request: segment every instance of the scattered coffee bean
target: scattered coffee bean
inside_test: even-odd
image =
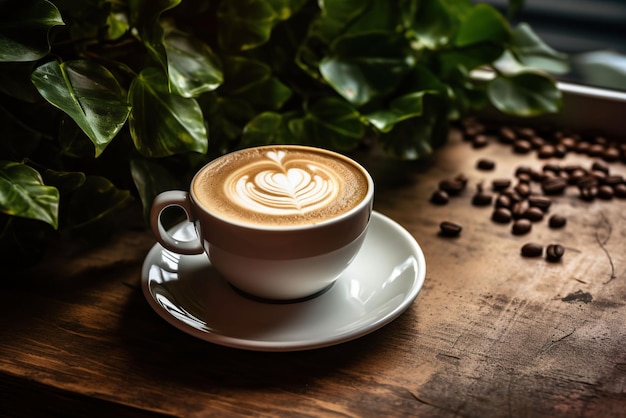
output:
[[[465,184],[461,181],[454,179],[448,179],[442,180],[439,184],[439,189],[445,191],[449,196],[453,196],[457,195],[465,188]]]
[[[567,181],[560,177],[553,177],[543,181],[541,186],[544,194],[549,195],[553,195],[562,194],[565,190],[567,186]]]
[[[504,207],[497,207],[492,214],[492,219],[494,222],[501,223],[506,224],[504,223],[509,223],[512,219],[512,214],[510,210]]]
[[[559,244],[551,244],[546,247],[546,260],[552,262],[557,262],[561,260],[564,254],[565,250],[563,246]]]
[[[440,223],[440,234],[444,236],[451,237],[455,237],[459,236],[462,230],[461,226],[455,223],[448,221],[444,221]]]
[[[610,169],[609,168],[607,165],[598,161],[594,161],[596,162],[592,163],[591,170],[594,171],[600,171],[606,174],[609,174]]]
[[[444,205],[448,203],[449,201],[449,196],[447,192],[443,190],[436,190],[432,195],[430,201],[435,204],[440,205]]]
[[[532,145],[528,140],[520,139],[519,139],[514,142],[513,147],[513,151],[516,153],[521,154],[525,154],[529,153],[532,149]]]
[[[499,137],[502,143],[512,143],[515,141],[516,137],[514,130],[509,127],[504,126],[499,129]]]
[[[513,224],[512,226],[512,230],[511,230],[514,235],[522,235],[526,234],[530,232],[532,228],[532,224],[528,219],[522,218],[521,219],[517,219]]]
[[[550,207],[552,203],[551,199],[547,197],[539,195],[533,195],[528,197],[528,201],[530,206],[540,208],[544,213],[547,212]]]
[[[489,143],[489,140],[487,136],[482,134],[480,134],[473,137],[472,142],[472,146],[475,148],[482,148],[486,147]]]
[[[555,214],[549,217],[548,223],[549,227],[554,229],[561,228],[565,226],[567,222],[566,218],[561,215]]]
[[[596,157],[601,157],[604,152],[604,146],[601,144],[591,144],[588,148],[586,152],[589,156]]]
[[[603,152],[601,156],[604,161],[610,162],[614,162],[620,159],[620,151],[618,148],[614,147],[607,147]]]
[[[523,217],[524,217],[532,222],[538,222],[542,220],[543,220],[544,214],[542,210],[540,208],[530,206],[524,213]]]
[[[481,170],[489,171],[494,169],[496,165],[494,160],[487,159],[479,159],[477,163],[477,168]]]
[[[548,159],[554,157],[556,153],[556,147],[550,144],[543,144],[538,150],[537,156],[541,159]]]
[[[624,180],[623,176],[619,175],[607,175],[602,179],[602,183],[613,187],[624,182]]]
[[[614,187],[615,196],[619,198],[626,198],[626,184],[619,184],[615,186]]]
[[[527,198],[531,193],[531,188],[529,184],[521,182],[514,187],[514,191],[520,196],[523,198]]]
[[[508,188],[511,184],[511,180],[509,179],[494,179],[492,182],[492,186],[493,190],[498,191],[502,191]]]
[[[539,244],[535,243],[527,243],[522,246],[521,251],[521,255],[524,257],[538,257],[542,256],[543,252],[543,248],[544,247]]]
[[[509,209],[512,208],[513,203],[511,197],[505,194],[500,194],[497,198],[495,204],[496,209],[497,208],[501,208],[500,207]]]
[[[478,191],[472,198],[472,204],[476,206],[486,206],[491,205],[491,204],[493,200],[493,196],[490,194],[482,191]]]
[[[526,212],[527,211],[529,207],[528,202],[524,200],[520,200],[520,201],[515,202],[511,210],[512,216],[515,219],[519,219],[525,216]]]

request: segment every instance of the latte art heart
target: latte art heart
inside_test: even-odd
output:
[[[231,187],[231,197],[241,206],[261,213],[278,215],[301,214],[322,208],[332,202],[336,198],[339,187],[335,173],[326,167],[321,167],[309,162],[303,162],[295,160],[283,161],[285,154],[270,152],[266,154],[269,161],[257,162],[238,172],[239,176],[235,176],[227,187]]]

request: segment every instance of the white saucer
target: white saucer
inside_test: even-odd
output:
[[[380,328],[395,319],[409,307],[421,289],[425,278],[425,262],[422,250],[413,237],[397,223],[382,214],[374,212],[363,247],[353,262],[328,291],[307,301],[280,304],[257,301],[246,297],[234,290],[213,268],[205,255],[184,256],[173,253],[156,244],[148,253],[142,268],[142,286],[143,292],[152,308],[168,322],[186,333],[213,343],[243,349],[263,351],[292,351],[319,348],[353,340]],[[196,235],[191,223],[185,222],[172,229],[175,237],[186,241]]]

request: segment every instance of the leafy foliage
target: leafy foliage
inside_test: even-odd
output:
[[[419,159],[446,141],[449,121],[490,102],[499,110],[524,117],[560,110],[560,95],[554,81],[543,71],[563,71],[565,58],[544,44],[526,23],[512,29],[505,17],[491,6],[466,0],[73,0],[0,0],[0,121],[3,127],[0,154],[0,251],[14,260],[33,252],[33,246],[63,231],[95,243],[109,235],[134,198],[143,204],[145,214],[155,195],[165,189],[186,187],[193,171],[214,157],[238,148],[263,144],[302,143],[349,152],[375,137],[393,158]],[[492,68],[496,77],[486,85],[472,78],[471,71],[483,67]],[[522,8],[522,0],[510,0],[509,15]],[[501,58],[506,56],[510,65],[503,65]]]

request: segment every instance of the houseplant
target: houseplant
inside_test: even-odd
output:
[[[0,120],[2,124],[0,147],[0,253],[15,265],[42,252],[46,243],[65,235],[98,244],[111,234],[133,200],[140,200],[146,212],[154,196],[165,189],[185,187],[192,172],[207,161],[233,149],[259,144],[304,143],[349,152],[373,137],[392,158],[418,159],[445,142],[450,121],[489,103],[504,112],[525,116],[559,111],[561,97],[553,79],[541,70],[560,70],[564,58],[544,44],[526,24],[513,28],[499,11],[488,5],[462,0],[220,0],[0,0]],[[471,71],[482,66],[494,71],[495,78],[486,84],[472,80]],[[510,11],[521,7],[521,1],[510,1]],[[503,56],[516,66],[500,66]]]

